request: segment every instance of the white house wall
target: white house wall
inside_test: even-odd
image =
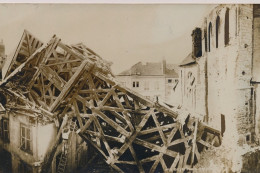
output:
[[[165,76],[117,76],[117,80],[122,84],[127,87],[151,99],[154,99],[155,96],[158,96],[164,100],[166,100],[166,88],[167,90],[166,84],[166,80]],[[138,81],[139,83],[139,87],[133,87],[133,82],[137,82]],[[146,88],[145,83],[148,83],[149,85],[149,89],[144,89]],[[172,78],[173,81],[176,78]],[[168,77],[167,79],[169,79]],[[158,84],[158,88],[157,86]]]

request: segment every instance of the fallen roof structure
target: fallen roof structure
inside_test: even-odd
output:
[[[123,172],[125,167],[128,166],[139,172],[154,172],[158,169],[168,172],[189,170],[195,164],[199,161],[201,152],[206,148],[220,145],[221,141],[221,137],[220,132],[207,126],[195,119],[189,118],[183,126],[177,119],[178,113],[166,106],[152,101],[129,89],[122,86],[114,79],[110,68],[110,64],[84,45],[83,44],[69,45],[62,43],[60,39],[55,36],[45,45],[27,31],[25,31],[19,44],[15,54],[7,69],[4,73],[4,78],[0,85],[0,91],[8,101],[2,105],[5,109],[19,112],[28,116],[36,116],[40,118],[43,123],[52,122],[56,122],[58,130],[57,138],[52,147],[50,147],[46,156],[41,164],[42,168],[42,172],[48,172],[53,155],[59,141],[62,128],[67,125],[68,120],[74,121],[78,128],[77,132],[85,141],[93,146],[103,157],[108,165],[113,167],[116,171]]]

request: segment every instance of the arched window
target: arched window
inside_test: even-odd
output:
[[[227,8],[225,15],[225,30],[224,39],[225,45],[228,45],[229,43],[229,8]]]
[[[211,49],[210,44],[211,44],[210,39],[212,38],[210,38],[212,31],[212,24],[210,21],[208,29],[208,52],[210,52],[210,47]]]
[[[216,21],[216,48],[218,48],[218,36],[219,30],[220,18],[221,17],[217,16]]]

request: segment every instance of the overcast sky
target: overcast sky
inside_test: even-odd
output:
[[[129,68],[134,64],[140,61],[147,62],[158,62],[165,58],[168,63],[178,63],[190,53],[191,49],[191,33],[193,28],[200,25],[206,13],[215,5],[81,5],[56,5],[11,4],[2,4],[0,7],[0,38],[2,38],[6,47],[6,55],[14,51],[25,28],[45,43],[55,34],[66,44],[71,44],[81,42],[105,59],[113,62],[112,69],[115,74]]]

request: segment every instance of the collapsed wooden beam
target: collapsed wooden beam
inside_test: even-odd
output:
[[[8,67],[6,71],[3,71],[3,78],[5,78],[10,74],[18,67],[23,63],[39,48],[44,44],[38,39],[32,35],[29,31],[25,30],[24,31],[24,32],[16,50],[11,60],[8,65]]]
[[[177,171],[190,168],[199,161],[200,153],[204,149],[212,147],[216,143],[221,143],[220,133],[214,129],[207,126],[197,121],[194,126],[190,121],[186,128],[177,120],[178,113],[165,105],[157,102],[153,102],[140,94],[129,89],[123,86],[116,81],[111,73],[109,64],[82,44],[70,46],[63,44],[60,39],[54,36],[48,44],[40,49],[34,51],[23,52],[28,58],[17,67],[6,79],[0,86],[5,90],[9,91],[16,97],[46,114],[53,121],[57,119],[63,120],[53,146],[49,148],[42,164],[42,172],[47,172],[52,160],[60,138],[62,128],[65,126],[68,117],[75,118],[79,129],[77,132],[84,140],[94,146],[97,152],[101,153],[107,163],[119,172],[123,172],[126,165],[132,165],[140,172],[153,172],[160,167],[165,172]],[[31,77],[28,82],[21,82],[24,78],[23,73]],[[14,90],[15,87],[24,93],[21,95],[17,94]],[[126,158],[125,154],[131,156],[131,158]],[[146,164],[151,164],[148,168]],[[21,87],[19,83],[23,84]]]
[[[88,65],[90,64],[87,64],[87,61],[83,61],[81,65],[80,65],[78,69],[72,77],[68,82],[69,83],[66,83],[57,99],[55,101],[50,108],[49,111],[52,112],[55,110],[62,100],[64,100],[64,99],[69,92],[72,87],[74,86],[77,81],[85,71],[90,69],[92,67]]]

